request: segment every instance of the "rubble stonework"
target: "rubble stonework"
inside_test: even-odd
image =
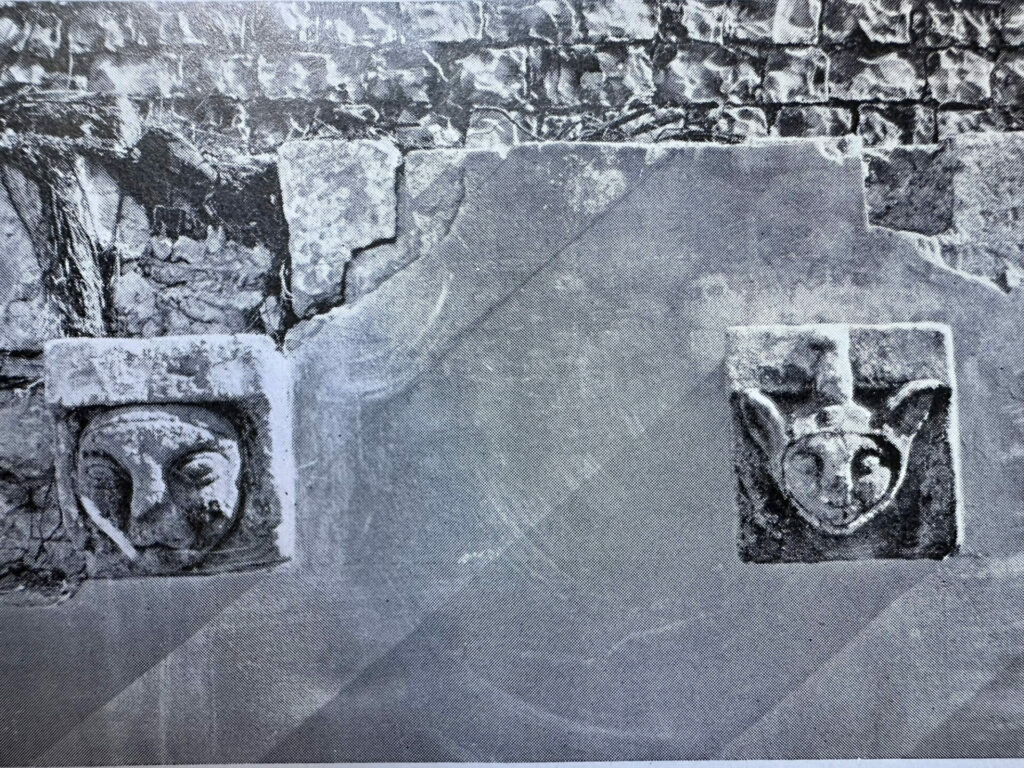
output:
[[[157,340],[71,339],[48,343],[45,353],[46,399],[55,409],[56,429],[55,456],[58,499],[68,528],[84,537],[93,576],[153,575],[241,570],[272,565],[293,557],[295,533],[288,368],[268,337],[240,336],[165,337]]]
[[[740,515],[739,545],[742,558],[762,563],[874,557],[941,558],[954,551],[961,536],[957,482],[957,441],[951,340],[948,327],[925,324],[878,326],[782,326],[734,328],[731,332],[727,366],[734,395],[735,455]]]

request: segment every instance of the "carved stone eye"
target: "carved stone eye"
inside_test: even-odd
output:
[[[198,488],[210,485],[218,480],[228,469],[228,460],[222,455],[214,451],[205,451],[188,455],[178,463],[174,469],[175,476],[186,484]]]
[[[854,476],[859,478],[871,475],[878,471],[882,465],[882,460],[880,455],[874,451],[866,450],[858,453],[855,457],[852,468]]]
[[[805,451],[801,451],[793,455],[789,463],[789,468],[791,472],[809,477],[819,477],[823,469],[823,463],[821,458],[817,454]]]

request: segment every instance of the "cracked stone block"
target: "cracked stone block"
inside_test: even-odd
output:
[[[411,44],[426,42],[458,43],[481,39],[483,30],[483,9],[480,0],[415,0],[417,1],[399,3],[405,41]]]
[[[845,108],[816,106],[804,107],[785,106],[780,110],[772,127],[771,134],[783,137],[798,137],[841,136],[851,132],[853,123],[852,110]]]
[[[656,82],[658,93],[667,99],[679,103],[741,103],[754,100],[756,91],[761,83],[761,76],[756,65],[756,60],[737,49],[700,44],[681,49],[670,62],[656,73]]]
[[[396,230],[403,234],[393,243],[387,243],[365,250],[353,261],[346,285],[346,302],[353,302],[361,299],[402,268],[440,247],[449,234],[466,199],[465,168],[474,156],[468,149],[506,148],[525,141],[520,120],[513,124],[506,115],[481,109],[471,115],[470,130],[467,134],[467,150],[409,152],[405,159],[400,189]]]
[[[38,188],[12,166],[0,166],[0,246],[0,321],[0,348],[8,350],[39,350],[44,340],[64,335],[59,309],[44,288],[44,270],[27,226],[35,227],[41,224],[42,206]]]
[[[866,36],[868,40],[877,43],[896,43],[905,44],[911,42],[911,14],[913,6],[911,0],[825,0],[822,18],[822,33],[825,39],[834,42],[845,42],[858,32]]]
[[[825,52],[816,48],[789,48],[773,51],[769,57],[761,93],[763,101],[773,103],[811,103],[827,101],[829,58]]]
[[[932,95],[941,105],[952,104],[976,105],[988,99],[992,96],[991,81],[995,66],[994,62],[980,54],[969,50],[959,49],[945,49],[932,56],[928,81]]]
[[[522,103],[525,99],[527,87],[526,78],[526,50],[520,47],[500,49],[483,49],[456,60],[452,79],[459,98],[473,104],[514,105]]]
[[[991,83],[993,101],[998,104],[1004,104],[1010,106],[1021,103],[1024,92],[1024,54],[1014,51],[1007,51],[1001,53],[992,72]]]
[[[489,40],[499,43],[544,43],[550,45],[560,45],[575,42],[581,38],[580,21],[574,4],[568,0],[520,0],[510,3],[484,2],[484,31]]]
[[[286,143],[280,148],[278,164],[284,212],[289,228],[291,264],[291,290],[294,309],[301,316],[315,310],[324,301],[338,301],[342,290],[346,268],[355,251],[377,241],[395,237],[395,176],[402,159],[397,147],[385,140],[344,141],[319,139]]]
[[[914,15],[915,39],[918,44],[927,47],[942,48],[952,46],[966,46],[986,48],[992,47],[999,41],[1000,8],[998,4],[980,2],[966,3],[955,0],[929,0],[920,5]]]
[[[108,577],[224,572],[273,566],[294,556],[295,531],[289,373],[287,363],[268,337],[210,335],[143,340],[77,339],[49,342],[44,351],[46,401],[54,408],[57,433],[55,454],[58,497],[63,514],[85,537],[93,575]]]
[[[657,33],[659,20],[659,5],[653,0],[582,0],[581,12],[588,39],[596,42],[615,41],[641,41],[653,39]]]
[[[930,144],[936,140],[936,119],[934,109],[921,105],[889,104],[891,105],[860,105],[859,113],[858,133],[867,147],[890,147],[906,144]]]
[[[726,38],[752,42],[768,42],[784,45],[812,44],[818,42],[821,0],[738,0],[730,4],[726,22]]]
[[[863,57],[852,51],[840,51],[832,54],[829,71],[829,94],[831,98],[854,101],[903,101],[920,99],[924,91],[925,81],[916,63],[901,52],[894,51],[873,57]]]
[[[922,323],[868,326],[835,325],[738,327],[730,331],[727,365],[731,385],[740,526],[738,542],[742,560],[756,562],[813,562],[832,559],[897,558],[942,558],[955,551],[962,535],[958,502],[956,408],[951,336],[947,325]]]

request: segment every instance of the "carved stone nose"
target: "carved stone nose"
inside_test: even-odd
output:
[[[835,504],[849,504],[852,500],[852,483],[848,472],[838,472],[826,478],[823,489],[828,498],[829,502]]]

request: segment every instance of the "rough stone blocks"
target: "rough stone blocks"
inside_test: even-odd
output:
[[[727,367],[733,390],[735,467],[738,484],[739,550],[744,561],[783,562],[873,558],[943,558],[955,550],[960,539],[954,371],[950,330],[940,324],[914,323],[875,326],[837,325],[736,327],[730,330]]]
[[[240,336],[168,337],[152,340],[72,339],[49,342],[44,351],[46,395],[56,418],[56,470],[58,497],[67,525],[81,533],[93,560],[89,572],[103,577],[242,570],[275,564],[292,556],[294,547],[293,468],[291,455],[290,388],[286,362],[268,337]]]

